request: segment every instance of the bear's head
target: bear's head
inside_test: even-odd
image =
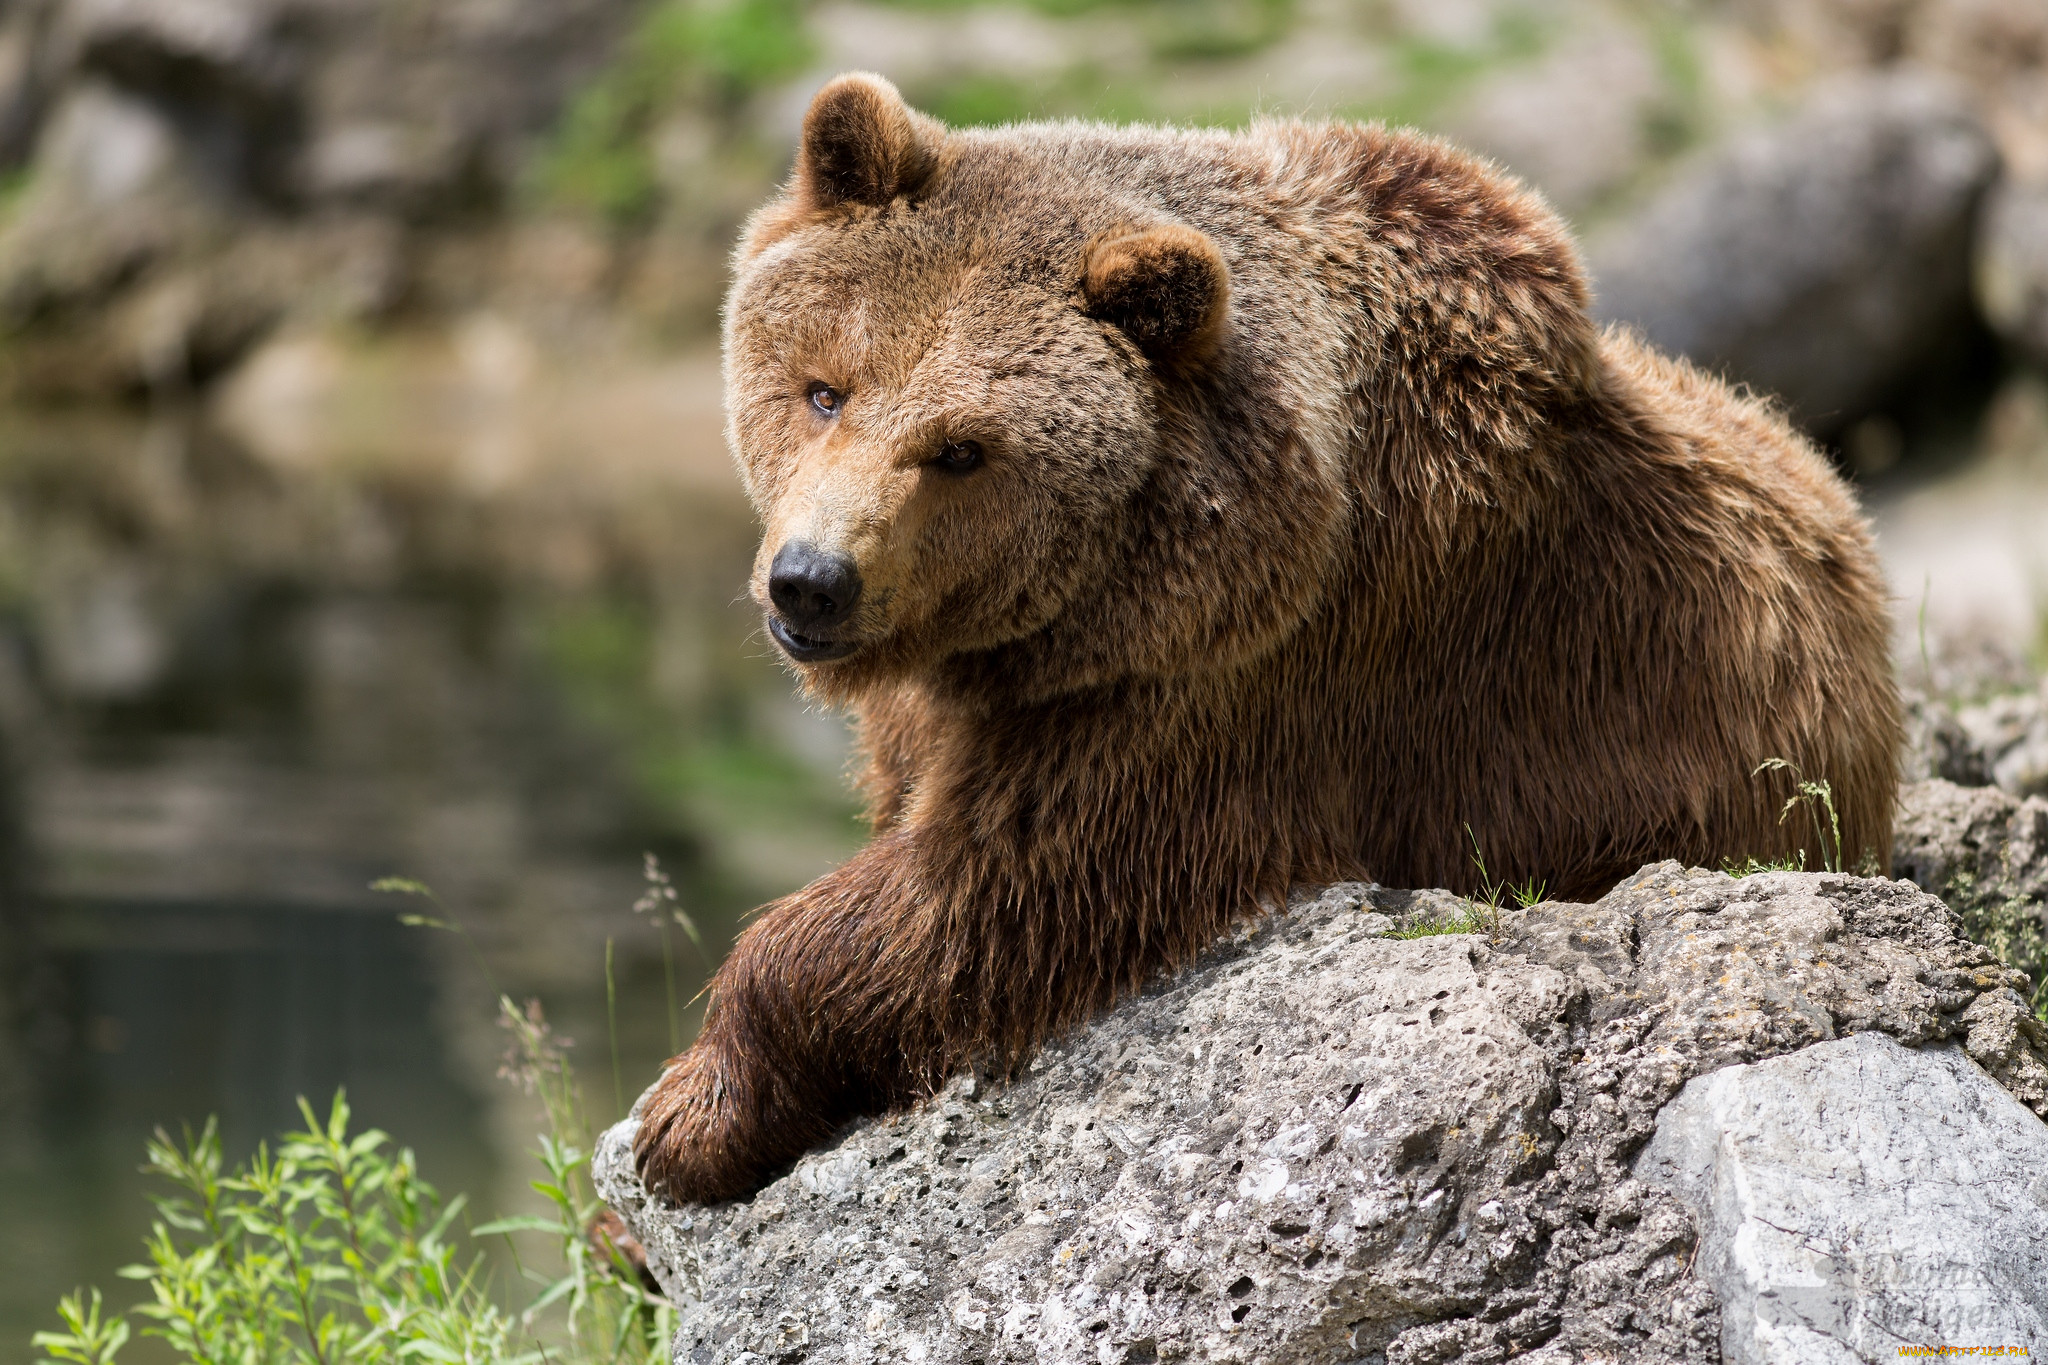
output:
[[[829,83],[809,107],[794,176],[780,198],[756,215],[738,251],[724,334],[729,436],[765,530],[751,585],[775,642],[817,693],[847,701],[873,685],[919,678],[1046,697],[1077,687],[1231,662],[1297,620],[1321,575],[1318,499],[1286,484],[1285,474],[1322,482],[1332,524],[1342,495],[1313,459],[1290,453],[1288,432],[1231,409],[1246,386],[1233,332],[1232,271],[1217,240],[1116,187],[1113,162],[1079,125],[956,133],[909,109],[887,81],[854,74]]]

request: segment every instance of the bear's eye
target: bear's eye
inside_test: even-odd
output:
[[[936,467],[953,474],[962,474],[977,468],[982,464],[984,456],[983,448],[978,441],[949,441],[942,444],[938,453],[930,463]]]
[[[819,414],[829,417],[837,416],[842,407],[844,400],[842,394],[832,386],[819,382],[813,382],[808,386],[806,391],[809,402]]]

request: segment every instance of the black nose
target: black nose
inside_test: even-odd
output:
[[[854,560],[844,555],[824,552],[807,542],[793,541],[785,544],[772,560],[768,593],[779,614],[792,626],[800,630],[811,627],[821,627],[843,621],[857,603],[863,586]]]

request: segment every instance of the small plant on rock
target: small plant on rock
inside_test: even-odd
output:
[[[1519,885],[1493,880],[1476,835],[1468,823],[1465,828],[1473,847],[1472,859],[1479,876],[1479,889],[1475,896],[1465,898],[1454,913],[1410,915],[1388,937],[1407,939],[1448,934],[1477,933],[1491,937],[1498,932],[1500,916],[1508,900],[1526,910],[1544,901],[1548,883],[1531,876]]]
[[[1397,939],[1413,939],[1432,936],[1473,933],[1492,935],[1498,922],[1484,904],[1467,900],[1456,912],[1407,916],[1386,937]]]
[[[1845,871],[1839,816],[1836,809],[1831,784],[1825,780],[1806,780],[1798,765],[1781,758],[1768,758],[1753,770],[1752,777],[1769,770],[1790,771],[1795,784],[1794,792],[1781,810],[1779,823],[1783,824],[1795,809],[1805,808],[1815,835],[1823,871],[1838,873]],[[1800,870],[1804,868],[1806,854],[1803,848],[1799,851]]]
[[[1806,851],[1802,848],[1795,853],[1771,860],[1760,860],[1752,856],[1741,860],[1723,859],[1721,870],[1729,876],[1740,878],[1769,872],[1804,871],[1806,866]]]

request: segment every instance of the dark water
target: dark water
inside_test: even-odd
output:
[[[405,1132],[425,1164],[451,1184],[488,1188],[496,1172],[487,1113],[435,1028],[436,966],[413,939],[380,917],[279,906],[142,903],[76,913],[41,945],[59,1006],[42,1025],[62,1032],[44,1040],[28,1112],[13,1116],[0,1176],[9,1233],[0,1243],[0,1280],[11,1358],[23,1358],[26,1330],[46,1324],[54,1293],[90,1279],[119,1295],[109,1271],[136,1256],[147,1210],[137,1194],[141,1140],[159,1123],[173,1129],[218,1114],[229,1146],[242,1152],[294,1121],[296,1096],[326,1097],[345,1084],[361,1116]]]
[[[28,1333],[53,1324],[57,1294],[95,1282],[121,1303],[136,1289],[113,1272],[137,1257],[150,1214],[138,1169],[149,1132],[219,1118],[231,1154],[297,1125],[299,1096],[321,1108],[344,1086],[359,1118],[417,1150],[426,1176],[488,1217],[529,1206],[527,1156],[540,1116],[497,1074],[496,992],[539,1000],[574,1049],[592,1120],[602,1124],[652,1078],[672,1039],[661,939],[633,909],[649,850],[671,870],[715,957],[747,908],[816,876],[859,839],[839,778],[844,730],[802,706],[754,636],[752,612],[738,601],[754,530],[730,483],[479,494],[401,473],[303,477],[258,458],[199,417],[0,413],[0,1157],[0,1360],[31,1360]],[[682,1002],[701,985],[706,964],[678,933],[672,972]],[[432,885],[445,911],[368,889],[391,874]],[[399,912],[451,913],[470,937],[401,926]],[[606,944],[613,948],[616,1007],[607,1009]]]

